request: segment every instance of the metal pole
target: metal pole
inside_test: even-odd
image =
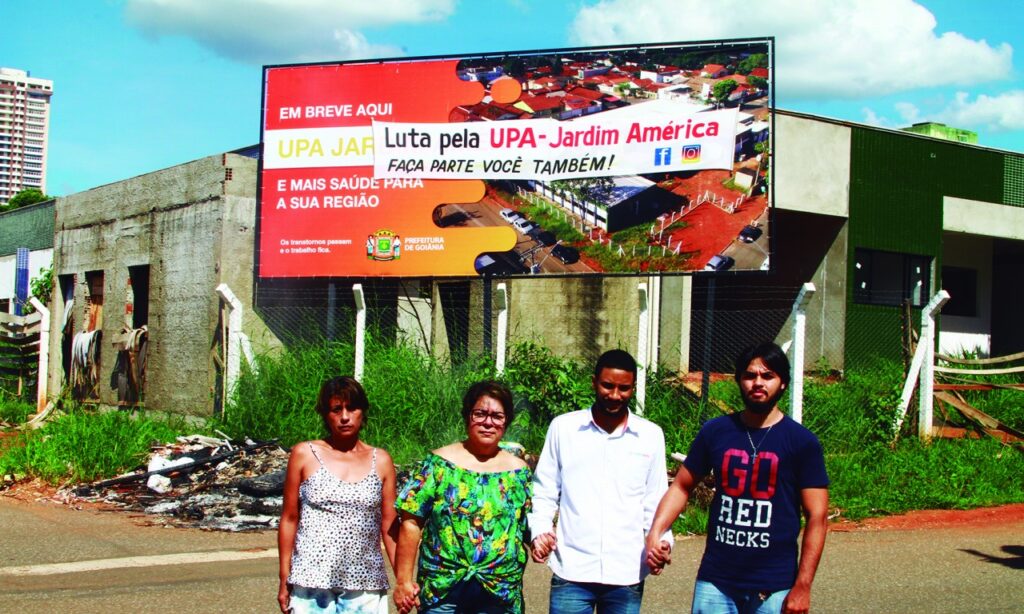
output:
[[[636,411],[637,415],[643,415],[646,396],[646,381],[648,346],[648,333],[649,301],[648,286],[647,282],[640,282],[638,286],[639,312],[638,317],[637,352],[636,360],[637,364],[637,373],[635,385]]]
[[[795,301],[792,309],[793,321],[793,333],[790,398],[790,411],[792,419],[799,423],[802,422],[803,379],[805,364],[805,341],[806,307],[816,291],[814,284],[808,282],[803,285]]]
[[[507,287],[505,283],[498,283],[495,301],[498,312],[497,321],[497,347],[495,364],[497,376],[501,376],[505,369],[508,320],[508,302]]]
[[[353,293],[356,305],[355,355],[354,360],[354,370],[353,377],[358,381],[362,381],[364,370],[365,338],[366,318],[366,304],[363,289],[361,284],[353,284]]]

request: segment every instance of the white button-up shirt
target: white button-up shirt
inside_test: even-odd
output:
[[[548,561],[552,571],[565,580],[623,586],[638,583],[650,572],[645,562],[645,537],[659,502],[668,488],[663,431],[658,425],[629,412],[625,426],[609,434],[592,421],[592,410],[581,410],[558,416],[550,424],[533,479],[533,512],[527,517],[533,537],[553,530],[555,511],[559,514],[556,528],[557,546]],[[671,531],[662,537],[671,544]]]

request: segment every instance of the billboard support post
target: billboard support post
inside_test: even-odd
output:
[[[361,284],[353,284],[353,291],[356,307],[355,351],[354,370],[354,378],[361,382],[363,378],[364,368],[366,316],[366,304],[363,289]]]
[[[639,308],[638,321],[637,354],[636,358],[637,368],[637,373],[635,385],[636,391],[636,411],[637,415],[643,415],[646,397],[646,381],[648,346],[648,334],[649,302],[648,285],[645,281],[638,284],[638,296]]]
[[[492,340],[492,332],[491,328],[493,295],[492,278],[490,274],[484,274],[483,279],[482,316],[483,321],[482,326],[482,336],[483,346],[485,354],[490,354],[493,345]]]
[[[792,310],[793,321],[792,368],[790,399],[790,411],[792,419],[802,424],[803,375],[804,377],[806,308],[817,289],[813,283],[804,283],[794,303]]]
[[[332,281],[327,284],[327,303],[326,326],[326,336],[328,340],[333,341],[336,337],[336,284]]]
[[[496,372],[499,377],[504,373],[506,360],[506,352],[508,321],[508,302],[507,287],[505,283],[499,283],[496,290],[495,303],[497,310],[497,331]]]
[[[708,281],[707,290],[704,336],[704,344],[702,356],[702,369],[701,394],[702,406],[707,403],[708,399],[710,384],[711,354],[711,346],[713,334],[714,313],[715,303],[715,277],[711,276]],[[704,418],[702,408],[701,422]]]

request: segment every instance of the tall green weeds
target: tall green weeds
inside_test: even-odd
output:
[[[804,393],[804,424],[821,439],[831,480],[831,504],[849,519],[933,507],[962,508],[1024,501],[1024,452],[989,438],[920,443],[913,435],[912,414],[895,446],[893,429],[903,375],[899,364],[880,362],[868,368],[849,372],[840,380],[809,378]],[[371,403],[363,434],[365,441],[388,450],[400,466],[419,460],[430,450],[465,437],[460,409],[462,394],[473,381],[495,377],[492,361],[485,357],[456,364],[427,357],[407,344],[384,342],[371,334],[367,343],[364,383]],[[296,343],[276,355],[258,356],[258,370],[244,370],[224,414],[208,425],[236,438],[277,439],[284,446],[325,435],[314,406],[321,382],[330,377],[353,372],[352,344],[322,341]],[[0,452],[0,472],[29,474],[53,481],[96,479],[136,467],[145,460],[152,441],[169,441],[186,427],[115,412],[99,414],[73,410],[38,431],[9,438]],[[592,364],[560,357],[535,342],[512,346],[503,379],[513,391],[517,412],[505,439],[520,442],[533,455],[540,452],[549,422],[558,415],[590,406]],[[743,407],[734,381],[713,382],[707,404],[658,374],[649,375],[644,415],[664,429],[667,452],[686,453],[702,422],[722,413],[718,406]],[[1001,390],[970,398],[982,410],[1020,427],[1023,413],[1019,390]],[[677,530],[695,533],[706,523],[706,510],[695,509],[677,523]],[[788,398],[783,397],[781,407],[788,408]]]
[[[5,443],[0,453],[0,473],[26,475],[57,483],[68,481],[83,482],[111,476],[137,467],[146,460],[154,443],[170,441],[184,430],[184,423],[163,421],[121,412],[97,413],[74,408],[37,430],[23,433]]]

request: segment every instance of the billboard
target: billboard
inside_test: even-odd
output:
[[[480,55],[264,67],[257,251],[259,278],[396,276],[559,275],[766,269],[768,264],[773,39],[549,50]]]

